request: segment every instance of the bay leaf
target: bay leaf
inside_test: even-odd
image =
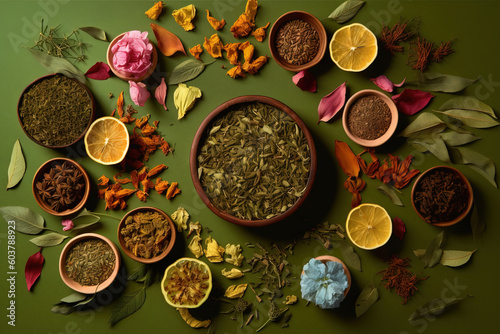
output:
[[[47,247],[56,246],[62,243],[68,236],[63,235],[55,232],[51,232],[51,233],[46,234],[30,239],[31,242],[36,245],[40,247]]]
[[[355,303],[355,309],[356,317],[358,318],[362,315],[378,300],[379,296],[378,288],[374,284],[371,280],[364,288],[358,296]]]
[[[496,119],[497,117],[495,113],[491,107],[478,99],[474,97],[466,96],[458,96],[450,99],[443,104],[439,109],[439,110],[443,111],[451,109],[457,109],[472,110],[484,113]]]
[[[365,3],[365,1],[355,0],[349,0],[344,2],[335,9],[328,17],[328,18],[336,21],[337,23],[341,24],[346,22],[353,18]]]
[[[482,138],[474,135],[475,134],[469,133],[461,133],[454,131],[446,131],[448,132],[443,132],[439,134],[440,138],[444,141],[447,146],[459,146],[467,144],[478,140]]]
[[[447,162],[451,162],[450,157],[448,149],[445,143],[441,138],[436,135],[432,137],[428,138],[415,138],[411,137],[406,141],[415,148],[422,152],[426,152],[421,149],[424,148],[431,153],[437,158],[442,161]]]
[[[443,265],[453,267],[457,267],[462,265],[468,262],[472,255],[476,250],[471,251],[451,250],[443,250],[443,253],[439,262]]]
[[[78,29],[83,31],[91,36],[95,39],[103,41],[108,41],[105,31],[99,28],[95,27],[87,26],[89,27],[82,27],[78,28]]]
[[[111,326],[117,323],[121,320],[131,315],[141,308],[144,303],[146,299],[146,291],[145,287],[142,288],[124,295],[119,299],[116,302],[110,318],[107,323]]]
[[[436,92],[453,93],[458,92],[462,90],[476,82],[478,78],[474,79],[470,79],[457,76],[443,74],[439,73],[435,73],[427,72],[420,75],[416,82],[407,82],[408,85],[415,85],[424,90]]]
[[[167,83],[171,85],[185,82],[191,80],[195,78],[202,73],[206,65],[206,64],[199,60],[195,59],[189,59],[174,67],[170,76]]]
[[[72,218],[72,220],[74,224],[73,231],[76,231],[84,229],[97,223],[100,221],[100,217],[84,208],[76,217]]]
[[[496,188],[498,187],[495,179],[496,169],[494,163],[492,159],[480,153],[468,148],[464,147],[452,147],[449,151],[452,162],[456,164],[463,164],[467,165],[474,170],[484,177]]]
[[[486,226],[484,218],[482,214],[479,213],[481,212],[478,208],[479,203],[475,202],[474,202],[471,216],[471,220],[470,222],[473,236],[475,241],[478,241],[479,237],[484,230]]]
[[[471,295],[467,295],[460,298],[445,298],[447,299],[437,298],[432,300],[424,304],[418,308],[415,312],[410,315],[409,319],[410,325],[414,321],[423,318],[428,318],[433,319],[437,316],[441,314],[448,308],[453,305],[461,302],[471,297]]]
[[[8,206],[6,207],[1,207],[0,212],[6,221],[7,222],[11,221],[15,221],[15,228],[17,232],[28,234],[37,234],[41,232],[44,228],[44,219],[42,216],[28,208],[19,206]]]
[[[435,115],[429,112],[423,112],[414,119],[398,136],[406,137],[415,136],[424,131],[438,132],[443,131],[446,127],[445,122]]]
[[[464,125],[475,128],[489,128],[494,127],[500,125],[498,121],[494,119],[490,116],[482,112],[473,110],[459,109],[451,109],[443,111],[434,110],[434,112],[440,113],[452,118],[460,120]]]
[[[8,168],[8,175],[7,190],[17,185],[22,179],[24,175],[26,169],[26,165],[19,139],[15,143],[12,151],[11,158]]]
[[[74,292],[76,293],[72,293],[72,294],[65,297],[60,300],[60,303],[65,303],[69,304],[76,303],[80,302],[86,299],[88,296],[87,294],[83,294],[78,292]]]
[[[436,265],[440,261],[443,251],[441,247],[442,239],[443,241],[444,231],[442,231],[435,237],[430,241],[422,257],[419,258],[424,262],[424,267],[432,267]]]
[[[51,308],[51,312],[60,314],[64,315],[68,315],[74,312],[75,310],[75,308],[74,307],[70,305],[65,303],[60,303],[62,304],[57,304],[55,305]]]
[[[64,75],[70,78],[74,78],[78,80],[83,83],[85,83],[86,79],[84,74],[70,62],[66,59],[49,55],[41,51],[33,49],[28,49],[32,54],[49,73],[59,73]]]
[[[396,192],[393,187],[392,187],[387,184],[383,183],[382,185],[378,186],[378,190],[383,194],[387,196],[392,202],[394,204],[398,206],[404,206],[402,202]]]
[[[361,261],[359,256],[355,251],[353,247],[345,241],[344,240],[339,243],[339,248],[342,254],[344,261],[346,265],[361,272],[362,270]]]

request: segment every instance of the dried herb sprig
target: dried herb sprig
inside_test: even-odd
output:
[[[404,47],[398,44],[399,43],[408,40],[413,36],[413,32],[408,30],[407,26],[409,22],[407,21],[401,22],[399,19],[390,29],[387,25],[383,25],[380,38],[384,46],[384,48],[392,54],[396,52],[404,52]]]
[[[258,332],[264,328],[270,321],[274,322],[278,320],[281,316],[283,314],[288,310],[288,306],[282,309],[278,308],[274,302],[271,302],[270,307],[268,311],[268,319],[260,328],[255,331]]]

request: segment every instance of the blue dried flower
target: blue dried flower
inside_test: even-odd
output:
[[[344,293],[348,286],[348,280],[341,263],[333,261],[328,261],[325,266],[320,260],[312,258],[303,268],[304,272],[301,276],[301,290],[303,299],[313,302],[322,309],[328,309],[337,308],[344,299],[345,298]]]

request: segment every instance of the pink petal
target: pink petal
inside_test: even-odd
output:
[[[329,94],[323,97],[320,102],[318,108],[319,120],[318,125],[320,121],[327,122],[335,116],[339,110],[343,107],[345,103],[346,89],[346,82],[342,84]]]
[[[155,97],[159,103],[163,106],[165,110],[168,110],[166,104],[167,85],[166,85],[164,77],[163,79],[162,77],[160,85],[156,88],[155,93]]]
[[[73,224],[72,220],[68,219],[63,219],[61,223],[62,223],[63,227],[63,231],[67,231],[71,230],[74,226],[74,222]]]
[[[92,66],[85,74],[88,78],[96,80],[105,80],[109,78],[110,76],[110,68],[107,63],[100,62],[98,62]]]
[[[145,102],[146,102],[150,95],[149,91],[147,89],[145,84],[141,82],[139,82],[129,81],[130,89],[130,95],[132,100],[136,105],[140,106],[144,106]]]
[[[309,72],[306,70],[302,70],[292,77],[294,84],[302,90],[312,92],[316,92],[317,86],[316,80],[314,76]]]
[[[399,111],[403,113],[408,116],[414,115],[415,114],[426,106],[434,96],[428,92],[418,90],[408,89],[404,89],[402,93],[392,96],[392,100],[393,99]]]
[[[400,83],[399,84],[395,84],[391,81],[384,75],[377,76],[379,77],[369,79],[377,86],[385,91],[392,93],[394,89],[394,87],[401,87],[404,83],[406,79],[406,78]]]
[[[42,248],[40,251],[29,257],[25,267],[25,277],[27,285],[28,291],[32,291],[30,290],[40,275],[43,267],[44,259],[41,253]]]
[[[404,223],[399,217],[395,217],[393,221],[393,231],[395,236],[402,240],[403,237],[406,231],[406,228]]]

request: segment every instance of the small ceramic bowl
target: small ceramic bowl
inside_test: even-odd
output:
[[[323,264],[325,264],[330,261],[338,262],[338,263],[342,264],[344,271],[348,281],[348,286],[345,290],[344,292],[344,296],[347,296],[351,286],[352,280],[350,272],[346,265],[339,259],[336,257],[329,255],[323,255],[315,258],[316,260],[320,260]],[[304,271],[301,272],[304,273]]]
[[[200,306],[207,300],[212,289],[212,276],[211,271],[208,265],[202,261],[192,258],[183,257],[179,259],[175,262],[166,268],[161,284],[161,290],[167,303],[172,306],[176,308],[196,308]],[[191,265],[199,268],[202,273],[209,275],[206,281],[207,287],[203,292],[205,293],[204,297],[195,304],[190,304],[188,305],[172,300],[166,287],[174,272],[184,264],[187,262],[191,262]]]
[[[90,188],[91,188],[89,176],[83,167],[75,161],[67,158],[54,158],[47,161],[39,167],[35,174],[33,178],[32,187],[32,191],[36,201],[39,206],[46,212],[55,216],[68,216],[77,212],[83,208],[88,199],[90,192]],[[65,162],[78,169],[83,175],[85,189],[83,193],[82,198],[79,203],[75,204],[73,207],[66,209],[62,211],[57,211],[51,208],[50,204],[41,197],[37,190],[37,183],[42,181],[44,178],[44,174],[49,173],[50,170],[57,165],[61,165]]]
[[[175,225],[171,219],[166,213],[159,209],[152,207],[140,207],[130,211],[123,217],[118,226],[117,232],[118,236],[118,240],[122,250],[127,256],[136,261],[141,263],[148,264],[155,263],[160,261],[166,257],[170,252],[175,244],[176,236],[176,229]],[[167,246],[163,252],[156,256],[151,258],[145,258],[138,256],[134,255],[134,253],[126,247],[124,239],[121,233],[120,233],[125,224],[126,219],[130,216],[134,215],[140,212],[156,212],[163,216],[167,221],[169,225],[170,229],[170,238],[169,242]]]
[[[66,244],[61,253],[59,261],[59,270],[61,278],[66,285],[75,291],[86,294],[93,294],[107,288],[116,279],[121,263],[120,252],[114,243],[109,239],[101,235],[94,233],[84,233],[73,238]],[[66,268],[66,260],[69,252],[73,246],[80,242],[90,240],[92,239],[100,239],[110,246],[115,258],[114,269],[108,278],[103,282],[97,285],[93,285],[89,286],[80,284],[69,277]]]
[[[140,82],[144,80],[150,76],[154,71],[157,65],[158,57],[156,47],[151,43],[153,46],[153,50],[151,56],[151,65],[147,72],[140,77],[136,78],[131,73],[123,72],[118,70],[113,67],[113,52],[111,51],[112,47],[127,33],[122,33],[113,39],[109,45],[107,51],[107,62],[112,72],[119,78],[123,80],[128,81]]]
[[[381,145],[388,141],[394,133],[398,124],[398,111],[396,106],[392,100],[388,96],[381,92],[376,90],[366,89],[358,92],[351,96],[345,105],[342,120],[344,130],[350,139],[361,146],[368,147],[376,147]],[[352,106],[359,98],[374,96],[380,98],[389,108],[391,116],[391,121],[388,128],[385,133],[376,139],[370,140],[360,138],[353,133],[349,127],[348,119],[350,110]],[[373,119],[365,119],[364,122],[371,124],[373,123]]]
[[[461,182],[467,187],[468,197],[467,203],[465,209],[455,218],[449,221],[443,221],[431,223],[432,225],[437,226],[443,227],[450,226],[456,224],[464,219],[470,212],[472,208],[473,204],[473,191],[471,185],[469,181],[460,171],[455,168],[447,166],[436,166],[427,170],[418,177],[414,183],[411,193],[411,199],[413,208],[419,217],[423,220],[427,222],[424,215],[420,212],[415,201],[416,197],[416,193],[418,192],[421,185],[422,180],[438,170],[442,170],[447,171],[456,175],[459,177]],[[429,200],[432,201],[432,198]]]
[[[312,14],[302,11],[291,11],[284,14],[277,19],[270,30],[269,37],[269,46],[271,54],[274,59],[280,66],[289,71],[298,72],[313,67],[321,61],[325,53],[327,46],[327,37],[325,29],[321,22]],[[288,62],[279,55],[276,44],[277,40],[277,34],[283,24],[293,20],[301,20],[309,23],[316,31],[319,37],[319,47],[316,56],[310,61],[304,64],[299,65],[295,65]]]
[[[76,84],[84,88],[88,96],[88,100],[91,107],[91,114],[88,123],[86,127],[78,137],[72,141],[68,143],[54,145],[50,145],[43,143],[32,136],[25,127],[23,123],[23,116],[21,116],[21,110],[23,103],[24,96],[34,85],[38,84],[43,81],[62,74],[56,74],[56,73],[41,77],[35,80],[26,87],[23,91],[18,101],[17,108],[17,112],[18,120],[23,130],[28,137],[35,143],[44,147],[57,149],[62,148],[68,147],[78,142],[83,138],[96,116],[96,107],[94,98],[92,93],[86,85],[75,79],[69,78],[71,80]]]
[[[317,165],[317,154],[312,136],[306,125],[294,111],[284,104],[272,98],[254,95],[247,95],[234,98],[220,105],[207,116],[199,127],[196,134],[191,147],[190,158],[190,167],[191,177],[198,195],[211,211],[221,218],[229,222],[239,225],[253,227],[269,225],[280,221],[288,217],[300,207],[307,197],[312,188],[315,177]],[[234,106],[242,104],[254,103],[258,102],[272,106],[288,114],[301,130],[306,138],[310,154],[310,168],[308,180],[302,194],[292,206],[282,213],[267,219],[243,219],[230,214],[217,208],[211,201],[209,196],[204,190],[199,178],[198,169],[199,168],[197,159],[200,147],[203,146],[203,142],[209,127],[214,119],[224,114]]]

